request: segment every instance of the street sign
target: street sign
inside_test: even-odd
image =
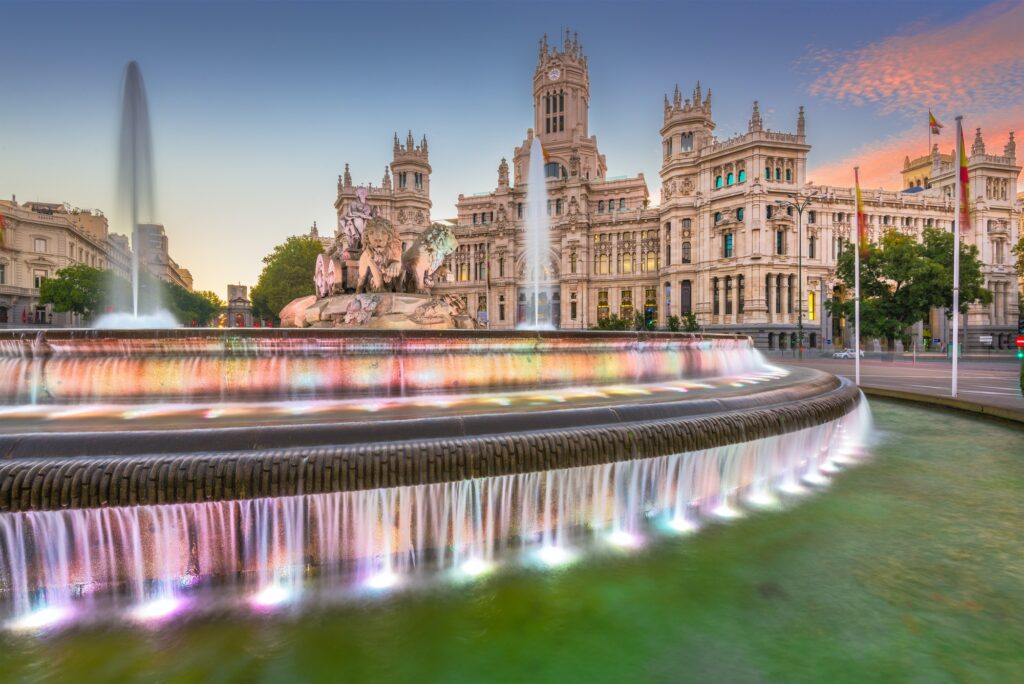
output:
[[[982,344],[992,344],[993,340],[993,335],[979,335],[979,342]]]
[[[1018,335],[1016,338],[1016,346],[1020,348],[1024,348],[1024,335]]]
[[[939,338],[932,338],[932,343],[935,344],[939,344],[941,341],[941,339]]]
[[[826,342],[827,345],[832,345],[832,339],[827,339]]]

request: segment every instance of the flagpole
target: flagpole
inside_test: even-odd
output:
[[[963,143],[962,132],[962,116],[957,116],[956,149],[954,164],[956,182],[955,187],[955,216],[953,228],[954,235],[953,258],[953,290],[952,363],[951,396],[956,399],[958,393],[959,322],[959,287],[960,283],[959,252],[962,215],[963,192],[961,172],[962,147]]]
[[[853,233],[857,242],[855,246],[855,290],[854,294],[855,314],[855,383],[859,388],[860,385],[860,261],[861,242],[860,237],[860,210],[857,198],[859,190],[859,167],[855,167],[855,193],[854,202],[855,206],[854,217],[854,229]]]

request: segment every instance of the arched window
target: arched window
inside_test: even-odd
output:
[[[738,221],[743,221],[744,219],[744,209],[745,208],[741,207],[737,209],[736,213],[736,217]]]
[[[789,275],[787,282],[787,313],[793,313],[794,290],[795,282],[795,276]]]
[[[767,274],[765,277],[764,291],[765,293],[765,305],[767,310],[770,310],[770,295],[771,275]]]
[[[719,315],[720,311],[719,292],[719,278],[715,277],[712,280],[713,311],[713,315]]]
[[[739,275],[737,278],[737,314],[744,314],[745,279],[743,275]]]
[[[687,314],[692,312],[692,285],[690,280],[681,280],[680,295],[681,314]]]
[[[721,175],[717,175],[715,181],[715,188],[721,188],[723,185],[723,180]]]
[[[781,296],[783,288],[783,277],[781,274],[777,274],[775,280],[775,314],[782,314]]]
[[[774,350],[775,346],[775,333],[768,333],[767,344],[769,350]]]
[[[741,169],[738,174],[738,182],[743,184],[746,180],[746,174],[744,169]]]
[[[649,273],[656,271],[658,267],[657,260],[658,253],[652,250],[647,252],[646,261],[646,268]]]
[[[731,315],[733,310],[732,299],[732,276],[725,276],[725,315]]]
[[[722,258],[733,258],[733,233],[727,233],[723,235],[723,249]]]
[[[781,167],[776,167],[775,170],[775,180],[780,182],[781,178]]]
[[[727,185],[731,185],[730,186],[734,184],[734,174],[731,172],[727,174]]]
[[[545,164],[544,168],[545,178],[558,178],[564,175],[562,172],[562,167],[556,162],[550,162]]]
[[[721,220],[722,215],[721,212],[716,212],[714,215],[714,224],[718,224]]]
[[[785,174],[786,178],[786,182],[791,182],[792,180],[792,170],[787,168]]]
[[[604,200],[600,200],[599,202],[598,200],[598,205],[597,212],[599,213],[603,213],[605,204]]]
[[[771,168],[766,166],[765,171],[765,179],[767,180],[771,180]]]
[[[687,264],[691,263],[691,243],[687,241],[682,244],[682,263]]]
[[[631,253],[626,253],[621,256],[620,269],[620,273],[633,273],[633,258]]]
[[[610,258],[608,254],[603,254],[600,256],[599,273],[602,274],[608,274],[609,270],[609,264]]]

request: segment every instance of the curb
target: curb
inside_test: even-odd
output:
[[[909,402],[938,406],[1015,423],[1019,425],[1024,425],[1024,412],[951,397],[928,395],[900,390],[867,386],[862,385],[860,388],[866,396],[892,399]]]

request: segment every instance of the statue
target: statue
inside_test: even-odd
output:
[[[402,253],[401,239],[390,221],[380,217],[372,217],[366,224],[362,234],[362,251],[359,257],[356,293],[390,291],[394,289],[401,271]]]
[[[441,267],[446,257],[458,248],[458,242],[451,228],[440,224],[435,224],[418,236],[402,257],[403,283],[408,292],[423,294],[429,293],[429,289],[433,284],[433,276]]]
[[[346,252],[350,249],[360,249],[362,242],[362,236],[367,221],[377,216],[377,208],[367,203],[368,191],[365,187],[360,187],[355,190],[356,200],[350,204],[345,215],[340,219],[339,228],[339,235],[345,244],[344,251]]]

